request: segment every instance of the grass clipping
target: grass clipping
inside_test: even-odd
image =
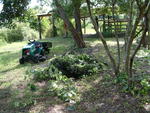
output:
[[[74,83],[75,83],[72,78],[78,79],[86,76],[89,76],[97,74],[102,68],[103,63],[98,62],[93,56],[85,55],[87,54],[83,54],[81,55],[68,55],[54,58],[54,59],[50,61],[49,66],[43,69],[38,69],[33,72],[34,74],[34,80],[37,81],[48,81],[49,85],[49,92],[54,93],[61,99],[65,101],[72,101],[77,100],[78,95],[77,90]]]

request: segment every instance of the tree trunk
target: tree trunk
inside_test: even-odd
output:
[[[115,29],[114,27],[116,41],[117,43],[117,52],[118,56],[117,63],[117,69],[119,73],[120,69],[120,60],[121,62],[120,53],[120,47],[119,40],[118,33],[116,29],[117,29],[116,26],[116,21],[114,15],[115,17],[115,8],[116,0],[112,0],[112,13]]]
[[[57,8],[57,12],[64,21],[66,24],[71,33],[72,33],[74,41],[75,41],[77,46],[80,48],[84,48],[85,47],[85,43],[76,30],[70,21],[66,13],[62,7],[59,3],[58,0],[55,0],[55,4]]]
[[[129,76],[130,74],[130,70],[129,72],[130,68],[129,70],[130,65],[129,67],[130,61],[130,56],[131,48],[133,41],[135,38],[136,30],[138,25],[140,21],[143,16],[144,12],[144,10],[142,10],[139,15],[136,19],[136,20],[130,34],[130,36],[127,43],[127,47],[126,50],[127,48],[126,52],[125,56],[126,54],[125,61],[125,71]]]
[[[150,8],[150,2],[146,3],[148,4],[145,3],[145,5],[141,7],[140,8],[139,16],[137,17],[134,25],[131,32],[127,47],[126,58],[125,66],[125,70],[128,75],[129,78],[132,78],[132,67],[134,59],[134,58],[136,54],[140,48],[142,42],[146,35],[147,29],[147,21],[148,23],[147,15]],[[141,38],[142,38],[139,45],[137,47],[134,52],[132,56],[130,57],[131,52],[131,48],[133,41],[135,38],[137,26],[138,25],[140,21],[144,16],[146,18],[145,23],[146,24],[144,24],[146,28],[144,28],[143,34]]]
[[[148,12],[148,39],[149,43],[148,41],[149,46],[148,44],[148,49],[150,49],[150,9]]]
[[[39,16],[38,18],[39,30],[39,37],[40,41],[42,39],[42,35],[41,22],[41,18]]]
[[[90,2],[91,4],[90,0],[86,0],[87,4],[90,17],[93,24],[95,30],[98,35],[98,36],[101,40],[105,49],[106,52],[112,64],[112,68],[116,76],[117,74],[118,76],[118,72],[115,60],[114,59],[112,56],[107,44],[107,43],[104,38],[102,34],[102,33],[99,32],[97,24],[93,16],[92,15],[90,6]]]
[[[73,0],[74,8],[74,15],[75,21],[76,29],[82,39],[83,39],[83,35],[82,31],[81,22],[80,17],[81,19],[80,13],[80,9],[81,3],[80,2],[74,3],[74,0]]]
[[[127,49],[127,45],[128,39],[130,35],[131,31],[133,27],[133,8],[134,0],[130,0],[129,3],[130,3],[129,7],[130,5],[129,9],[128,18],[128,22],[127,27],[126,36],[124,38],[125,42],[125,46],[124,44],[125,48],[125,52]]]

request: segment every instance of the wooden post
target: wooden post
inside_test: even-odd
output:
[[[40,17],[38,17],[39,29],[39,37],[40,41],[42,38],[42,34],[41,31],[42,33],[41,28],[41,21]]]
[[[116,25],[116,29],[115,29],[117,33],[118,36],[119,29],[118,18],[116,22],[117,24]]]
[[[106,30],[106,29],[105,26],[106,28],[105,21],[105,13],[103,16],[103,32],[107,31]]]
[[[84,34],[86,34],[86,21],[85,16],[83,20],[84,28]]]
[[[57,35],[57,29],[55,25],[55,19],[52,15],[52,20],[53,32],[53,37],[56,37]]]
[[[120,32],[122,32],[122,23],[120,19]]]
[[[108,16],[108,26],[107,31],[110,32],[110,23],[109,18],[110,20],[109,14]]]

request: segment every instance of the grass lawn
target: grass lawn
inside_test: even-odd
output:
[[[54,95],[49,94],[47,91],[47,87],[46,82],[40,82],[36,83],[38,91],[34,92],[30,91],[28,87],[28,83],[32,82],[30,78],[26,77],[30,75],[30,71],[35,68],[40,67],[48,63],[48,61],[42,62],[38,64],[28,63],[21,65],[19,63],[19,59],[21,56],[21,50],[23,46],[28,42],[25,41],[23,42],[17,42],[9,44],[2,44],[0,47],[0,113],[23,113],[21,112],[30,113],[87,113],[121,113],[125,112],[132,113],[145,113],[147,112],[140,103],[137,103],[136,98],[126,95],[119,93],[115,84],[114,86],[112,72],[109,68],[97,75],[81,79],[82,80],[74,81],[79,91],[81,99],[76,103],[70,103],[64,102],[59,99]],[[54,44],[49,55],[50,57],[62,55],[65,51],[66,52],[72,48],[74,44],[73,40],[68,38],[62,38],[56,37],[58,38],[45,39],[42,41],[50,41]],[[89,38],[85,39],[86,43],[92,47],[91,51],[86,52],[92,52],[98,58],[102,60],[107,60],[107,58],[104,54],[105,52],[103,48],[102,43],[96,38]],[[116,42],[112,39],[107,39],[108,44],[112,51],[116,48]],[[120,44],[123,45],[123,41],[124,40],[120,39]],[[91,49],[86,49],[89,50]],[[31,77],[32,79],[32,74]]]

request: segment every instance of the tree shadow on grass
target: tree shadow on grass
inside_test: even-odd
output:
[[[24,67],[25,66],[23,66],[19,64],[11,68],[4,70],[0,71],[0,73],[4,73],[17,69]]]
[[[120,93],[120,91],[117,86],[112,82],[114,77],[112,75],[109,79],[108,77],[106,78],[107,75],[105,74],[100,76],[104,77],[98,82],[95,84],[94,82],[96,82],[92,80],[93,84],[91,88],[89,88],[89,90],[82,92],[81,96],[81,100],[75,104],[71,105],[72,106],[74,107],[74,110],[72,110],[68,113],[147,113],[149,112],[145,110],[143,106],[142,108],[141,105],[139,101],[135,98],[130,95],[124,93]],[[68,107],[67,105],[66,108]]]
[[[21,112],[26,112],[24,113],[33,112],[38,113],[45,112],[43,113],[47,112],[46,113],[50,110],[47,108],[52,108],[56,105],[63,104],[63,102],[56,97],[53,93],[50,93],[46,90],[48,90],[46,86],[47,86],[47,83],[43,82],[39,83],[35,83],[37,84],[41,84],[39,85],[45,84],[39,88],[38,86],[36,91],[31,91],[28,86],[26,88],[26,86],[21,88],[20,91],[19,95],[18,95],[14,98],[12,99],[11,103],[13,103],[13,105],[11,109],[16,113]],[[21,91],[21,89],[24,89],[24,91]],[[53,111],[52,113],[54,113]]]
[[[9,113],[13,112],[11,108],[10,109],[11,95],[11,89],[12,88],[8,87],[3,89],[0,88],[0,113]]]

